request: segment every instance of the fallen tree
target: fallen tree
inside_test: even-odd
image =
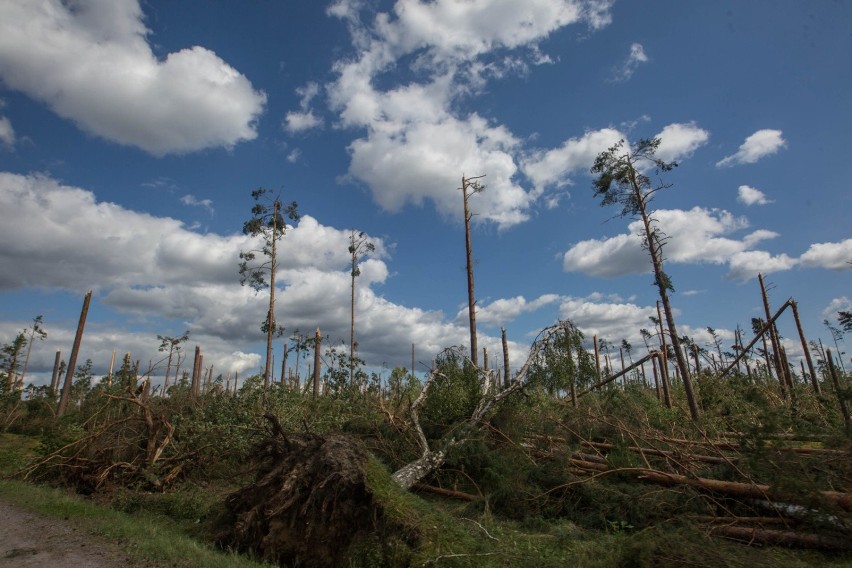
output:
[[[219,530],[216,539],[220,545],[243,552],[249,551],[264,560],[283,566],[323,567],[338,565],[353,541],[360,536],[368,539],[377,534],[391,532],[397,537],[406,535],[406,528],[398,526],[390,527],[381,502],[376,496],[368,475],[369,454],[363,444],[356,438],[345,434],[285,433],[275,415],[266,414],[272,429],[254,453],[255,482],[227,496],[225,504],[226,513],[219,519]]]
[[[561,321],[556,324],[544,329],[533,342],[528,358],[508,385],[501,389],[496,389],[487,370],[478,367],[457,348],[449,348],[444,352],[453,352],[476,369],[480,382],[480,399],[472,413],[450,439],[443,442],[439,448],[431,449],[419,420],[419,409],[425,402],[436,380],[444,375],[436,369],[430,371],[423,388],[410,407],[410,422],[421,450],[421,456],[393,473],[393,480],[404,489],[409,489],[422,479],[439,468],[446,461],[447,451],[466,442],[472,433],[481,427],[483,421],[497,405],[508,397],[522,390],[526,384],[530,368],[550,338],[561,331],[574,329],[570,321]]]

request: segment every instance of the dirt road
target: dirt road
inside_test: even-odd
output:
[[[131,562],[122,552],[118,546],[102,541],[78,528],[68,521],[42,516],[28,512],[0,501],[0,567],[36,567],[59,566],[66,568],[118,568],[132,566],[140,567],[145,565]]]

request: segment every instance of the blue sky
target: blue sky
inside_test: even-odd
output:
[[[348,231],[364,231],[376,246],[358,278],[357,336],[360,354],[372,368],[408,364],[412,342],[419,361],[428,362],[441,347],[468,344],[460,177],[484,174],[485,192],[471,199],[480,343],[497,358],[501,325],[508,328],[513,364],[519,363],[536,331],[560,318],[569,318],[588,334],[639,345],[656,299],[648,260],[630,223],[594,200],[589,169],[597,153],[618,141],[659,136],[661,157],[679,162],[654,204],[659,225],[670,237],[666,251],[680,330],[706,345],[710,325],[730,344],[734,328],[763,313],[756,274],[765,273],[775,306],[795,296],[810,338],[829,337],[821,321],[852,305],[848,129],[852,121],[851,4],[844,2],[629,2],[546,0],[267,2],[172,2],[124,0],[9,0],[0,5],[0,328],[2,343],[43,313],[48,339],[34,348],[31,372],[39,381],[49,374],[56,348],[69,352],[84,292],[95,289],[82,355],[103,373],[114,348],[147,362],[158,359],[156,335],[189,332],[218,372],[259,370],[265,297],[239,285],[238,253],[253,244],[240,233],[252,205],[250,192],[261,185],[299,203],[302,219],[283,240],[278,319],[291,332],[321,329],[335,345],[348,344],[349,298]],[[781,334],[793,338],[792,322],[782,322]],[[793,360],[802,349],[788,342]]]

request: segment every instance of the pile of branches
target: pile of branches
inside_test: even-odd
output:
[[[83,424],[83,432],[18,473],[25,479],[53,480],[74,488],[80,493],[89,494],[115,487],[132,487],[150,490],[165,490],[181,477],[193,454],[179,454],[174,447],[175,428],[163,412],[156,412],[144,394],[129,392],[119,395],[105,394],[105,401],[98,412]]]
[[[767,544],[831,550],[852,550],[852,494],[851,490],[852,457],[847,449],[816,447],[795,443],[794,436],[766,434],[760,443],[768,444],[756,458],[768,465],[790,468],[786,475],[795,479],[794,470],[806,472],[817,464],[826,486],[816,487],[811,479],[801,479],[799,486],[789,480],[757,480],[746,464],[756,456],[752,438],[742,435],[743,442],[735,437],[690,439],[666,436],[657,431],[635,432],[616,420],[610,423],[610,438],[584,436],[566,425],[566,436],[529,435],[524,445],[539,459],[558,458],[568,465],[568,472],[575,477],[562,487],[602,483],[609,479],[624,483],[649,483],[692,492],[703,498],[705,515],[692,515],[686,520],[699,524],[710,534],[753,544]]]
[[[369,534],[382,529],[383,512],[369,488],[365,470],[368,459],[367,450],[358,439],[344,434],[285,433],[275,416],[267,414],[272,430],[254,453],[256,479],[254,483],[230,495],[226,500],[226,512],[219,524],[222,528],[216,538],[222,546],[242,552],[251,552],[266,561],[289,566],[322,567],[336,565],[354,538],[360,534]]]

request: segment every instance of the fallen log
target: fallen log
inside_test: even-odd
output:
[[[738,451],[742,448],[739,443],[723,440],[693,440],[663,437],[658,440],[671,444],[703,446],[725,451]],[[814,454],[842,456],[849,456],[848,451],[836,449],[800,447],[780,446],[770,446],[767,448],[778,451],[806,454]]]
[[[468,501],[477,501],[481,498],[475,495],[455,490],[451,490],[438,487],[422,483],[415,483],[412,487],[413,490],[433,493],[447,497]]]
[[[639,479],[666,485],[684,485],[703,490],[739,498],[745,498],[768,499],[773,494],[769,485],[764,484],[724,481],[705,478],[687,476],[639,467],[631,468],[612,468],[605,465],[576,459],[569,459],[570,464],[583,469],[601,472],[631,472],[636,474]],[[820,491],[819,496],[827,503],[848,511],[852,509],[852,493],[833,491]],[[792,501],[788,496],[785,500]]]
[[[803,548],[844,551],[852,549],[852,540],[825,535],[818,535],[809,533],[728,525],[713,525],[706,527],[709,534],[752,544],[782,545]]]
[[[714,464],[727,464],[731,461],[737,459],[718,456],[713,456],[675,452],[635,446],[629,446],[625,449],[637,453],[651,455],[669,458],[675,458],[690,461],[695,461]],[[610,450],[617,448],[614,444],[598,442],[583,441],[581,445],[598,449]]]

